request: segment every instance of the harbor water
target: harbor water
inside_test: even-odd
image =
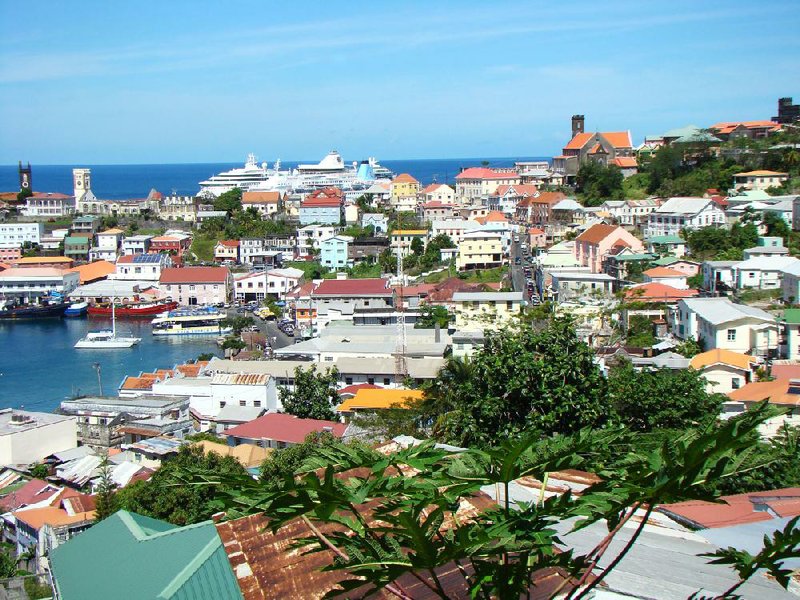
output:
[[[95,364],[99,364],[103,394],[116,395],[120,384],[126,375],[137,375],[142,371],[152,371],[157,368],[170,368],[207,352],[222,354],[215,343],[215,337],[176,336],[153,336],[149,319],[117,319],[117,330],[120,335],[131,334],[143,340],[131,349],[74,349],[74,344],[90,330],[111,329],[111,319],[93,318],[47,319],[24,321],[0,321],[0,408],[24,408],[28,410],[50,412],[57,408],[61,401],[76,394],[97,394],[100,388]]]
[[[99,199],[113,199],[144,198],[152,188],[166,194],[194,195],[199,191],[198,182],[224,171],[244,166],[244,154],[240,163],[157,164],[113,165],[44,165],[32,164],[32,184],[35,191],[64,193],[71,194],[73,190],[72,167],[89,167],[92,172],[92,190]],[[504,157],[500,158],[423,159],[409,160],[381,160],[380,164],[398,174],[408,172],[423,184],[435,182],[452,184],[462,167],[479,166],[485,161],[491,167],[512,167],[516,161],[549,160],[541,157]],[[13,191],[19,189],[17,165],[0,165],[0,191]],[[283,161],[282,169],[291,169],[301,162],[317,162],[321,157],[307,161]],[[274,160],[268,159],[271,166]]]

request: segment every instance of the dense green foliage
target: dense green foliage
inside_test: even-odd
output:
[[[453,248],[456,246],[446,234],[439,234],[430,240],[427,245],[423,247],[422,239],[417,238],[413,239],[411,249],[413,252],[404,258],[404,269],[408,269],[420,273],[424,271],[429,270],[443,264],[440,251],[445,248]],[[396,260],[393,255],[392,260]],[[391,270],[395,270],[393,266]]]
[[[245,315],[239,315],[235,314],[226,317],[220,321],[220,325],[225,328],[229,327],[232,328],[232,333],[238,336],[241,332],[255,323],[255,321],[253,317]]]
[[[606,166],[599,162],[589,161],[581,166],[576,176],[577,189],[586,206],[598,206],[606,200],[619,200],[624,198],[623,184],[624,178],[620,169],[614,165]]]
[[[192,486],[183,484],[182,474],[187,470],[210,473],[220,476],[237,476],[250,477],[243,466],[233,457],[224,457],[212,452],[205,454],[200,446],[182,446],[178,454],[165,460],[150,480],[134,482],[118,492],[115,497],[118,508],[165,520],[176,525],[186,525],[206,520],[224,507],[218,494],[218,488],[214,486]]]
[[[267,459],[262,463],[260,473],[260,481],[264,483],[268,489],[275,489],[281,487],[287,478],[293,478],[305,462],[317,454],[321,448],[333,446],[342,443],[329,432],[310,433],[302,443],[273,451]]]
[[[627,345],[639,348],[649,348],[656,344],[657,340],[654,333],[654,325],[650,318],[644,315],[632,315],[629,319],[627,332]]]
[[[331,368],[323,373],[318,373],[311,369],[305,369],[297,367],[294,373],[294,391],[286,387],[281,387],[279,393],[285,412],[303,418],[309,418],[325,420],[336,420],[336,415],[334,409],[339,403],[339,397],[337,392],[338,382],[338,372],[336,368]]]
[[[539,430],[546,433],[568,433],[589,425],[601,425],[609,413],[604,380],[594,361],[594,353],[586,344],[578,340],[571,322],[566,319],[553,319],[541,330],[525,327],[516,332],[506,331],[488,335],[484,350],[475,354],[470,362],[451,360],[430,387],[426,409],[435,421],[434,432],[440,439],[460,445],[481,446],[516,435],[525,430]]]
[[[235,188],[221,194],[214,200],[213,205],[215,211],[226,211],[230,215],[242,209],[242,197],[243,193],[240,188]]]
[[[755,246],[758,241],[758,228],[753,222],[743,223],[734,223],[730,230],[710,226],[684,232],[684,236],[687,241],[692,258],[699,260],[741,260],[743,255],[742,250]]]
[[[32,477],[40,479],[45,479],[49,474],[49,470],[47,466],[43,464],[39,463],[33,463],[29,468],[29,472]]]
[[[436,327],[437,325],[441,328],[446,330],[450,322],[450,315],[446,307],[438,305],[430,305],[426,304],[421,308],[419,316],[415,324],[415,328],[420,328],[431,329]]]
[[[96,517],[97,521],[103,520],[113,514],[117,509],[117,505],[115,491],[116,485],[111,477],[111,466],[109,460],[108,455],[104,455],[101,460],[99,467],[99,481],[95,491],[96,505]]]
[[[630,429],[637,431],[648,431],[665,428],[681,429],[716,420],[726,396],[719,394],[708,394],[705,389],[706,383],[702,376],[696,371],[688,369],[671,370],[667,369],[636,371],[630,362],[626,362],[611,370],[608,379],[608,387],[610,400],[619,420]]]
[[[295,478],[283,478],[280,486],[270,487],[247,478],[225,478],[213,473],[185,472],[186,481],[225,482],[228,515],[265,512],[274,531],[297,519],[304,519],[309,536],[296,541],[308,551],[334,549],[335,558],[325,568],[342,572],[341,590],[346,593],[359,587],[363,596],[382,590],[399,595],[396,580],[406,574],[428,577],[433,598],[452,598],[436,574],[437,569],[454,561],[471,567],[458,570],[459,583],[446,582],[451,591],[464,585],[475,598],[523,598],[536,576],[546,569],[559,568],[570,574],[575,590],[560,588],[570,598],[584,598],[602,581],[636,542],[656,504],[716,498],[707,485],[741,471],[759,425],[774,413],[764,404],[724,424],[693,429],[666,442],[644,449],[639,434],[621,429],[589,430],[542,438],[536,433],[501,440],[495,447],[454,453],[427,442],[383,457],[363,446],[325,445],[294,467]],[[521,478],[544,482],[552,471],[586,468],[596,454],[612,454],[615,447],[618,456],[599,473],[602,479],[577,495],[563,494],[532,503],[514,503],[509,493],[512,482]],[[602,521],[610,532],[592,549],[557,551],[560,542],[554,523],[574,518],[578,528]],[[777,560],[797,552],[797,536],[774,535],[765,542],[771,552],[758,555],[759,566],[779,574],[778,581],[786,585]],[[454,510],[484,489],[497,489],[498,503],[461,519]],[[753,558],[727,551],[717,555],[718,562],[730,563],[744,580],[751,575]],[[616,533],[630,521],[630,542],[609,551]]]

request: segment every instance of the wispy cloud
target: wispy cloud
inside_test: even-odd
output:
[[[660,27],[727,17],[728,11],[702,11],[631,15],[604,14],[605,8],[593,12],[584,6],[543,10],[522,7],[512,10],[483,9],[432,13],[406,13],[390,20],[394,23],[401,20],[403,27],[384,27],[371,14],[310,22],[286,24],[210,34],[201,39],[188,35],[109,48],[50,53],[23,52],[1,43],[0,82],[5,84],[82,77],[161,72],[176,72],[239,66],[245,70],[249,64],[271,64],[273,68],[285,68],[282,63],[287,60],[298,66],[326,62],[333,50],[347,51],[365,48],[384,53],[398,53],[433,47],[477,43],[505,38],[530,38],[534,52],[538,43],[548,43],[547,36],[574,35],[595,35],[608,36],[638,29]]]

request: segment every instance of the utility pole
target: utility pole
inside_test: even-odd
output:
[[[395,292],[395,308],[397,315],[397,341],[395,363],[395,383],[402,384],[408,374],[406,358],[406,326],[404,308],[404,298],[403,291],[404,279],[402,249],[402,245],[399,241],[396,250],[398,287]]]
[[[93,368],[96,370],[97,374],[99,391],[99,395],[102,396],[103,394],[101,376],[101,365],[98,361],[97,363],[93,363]]]

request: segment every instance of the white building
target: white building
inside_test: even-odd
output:
[[[6,409],[0,409],[0,465],[25,465],[40,461],[53,453],[77,447],[77,425],[74,417],[45,413]]]
[[[122,255],[145,254],[149,251],[151,239],[155,236],[149,235],[135,235],[126,237],[122,240],[121,251]]]
[[[134,281],[145,281],[158,282],[164,269],[172,266],[172,258],[167,254],[134,254],[120,257],[116,263],[116,272],[110,279]]]
[[[734,268],[736,288],[741,290],[749,288],[764,289],[776,289],[781,287],[784,272],[788,269],[796,269],[800,262],[797,258],[785,256],[759,256],[738,262]]]
[[[563,303],[575,300],[602,299],[612,297],[618,283],[617,279],[605,273],[594,273],[569,270],[554,270],[548,272],[551,279],[552,290],[557,296],[557,303]]]
[[[44,231],[44,223],[0,223],[0,248],[17,248],[21,247],[27,242],[33,244],[40,244]]]
[[[694,229],[709,226],[723,226],[726,222],[725,212],[711,199],[690,197],[673,197],[650,213],[645,231],[645,238],[669,235],[679,235],[682,229]]]
[[[27,198],[25,203],[25,207],[21,209],[22,214],[27,217],[34,217],[55,218],[69,216],[75,212],[75,198],[61,193],[43,193],[37,192]]]
[[[234,281],[234,290],[236,299],[248,301],[255,300],[263,300],[268,294],[282,299],[286,293],[296,288],[303,279],[303,270],[292,268],[284,268],[244,274],[237,277]]]
[[[456,191],[448,185],[432,183],[423,189],[421,193],[423,202],[439,201],[445,204],[453,204],[455,200]]]
[[[444,220],[436,220],[431,223],[430,238],[432,239],[439,235],[447,235],[453,242],[457,244],[462,240],[465,233],[472,230],[479,228],[480,224],[476,221],[461,219],[448,219]]]
[[[213,375],[211,382],[211,410],[217,410],[215,414],[219,419],[219,412],[229,405],[246,408],[258,408],[271,411],[282,410],[282,405],[279,400],[277,388],[275,380],[267,375],[237,374],[223,374],[219,373]]]
[[[781,282],[782,296],[783,301],[789,304],[794,304],[800,301],[800,265],[796,261],[784,269]]]
[[[18,298],[26,302],[33,301],[41,297],[56,292],[65,297],[79,286],[79,273],[51,267],[13,267],[0,272],[0,297]]]
[[[328,225],[308,225],[297,230],[297,251],[299,256],[307,256],[311,255],[312,251],[320,249],[322,240],[332,237],[338,232],[339,227]]]
[[[120,248],[123,231],[119,229],[109,229],[102,232],[98,232],[95,236],[96,242],[90,251],[89,256],[89,261],[104,260],[110,262],[115,262]]]
[[[365,228],[372,225],[375,235],[386,235],[388,228],[388,216],[382,213],[364,213],[361,217],[361,226]]]
[[[740,304],[735,304],[726,298],[688,298],[679,301],[677,307],[672,316],[673,324],[673,333],[683,340],[693,339],[701,342],[706,350],[719,348],[741,353],[764,356],[778,348],[778,325],[774,317],[763,310]]]

